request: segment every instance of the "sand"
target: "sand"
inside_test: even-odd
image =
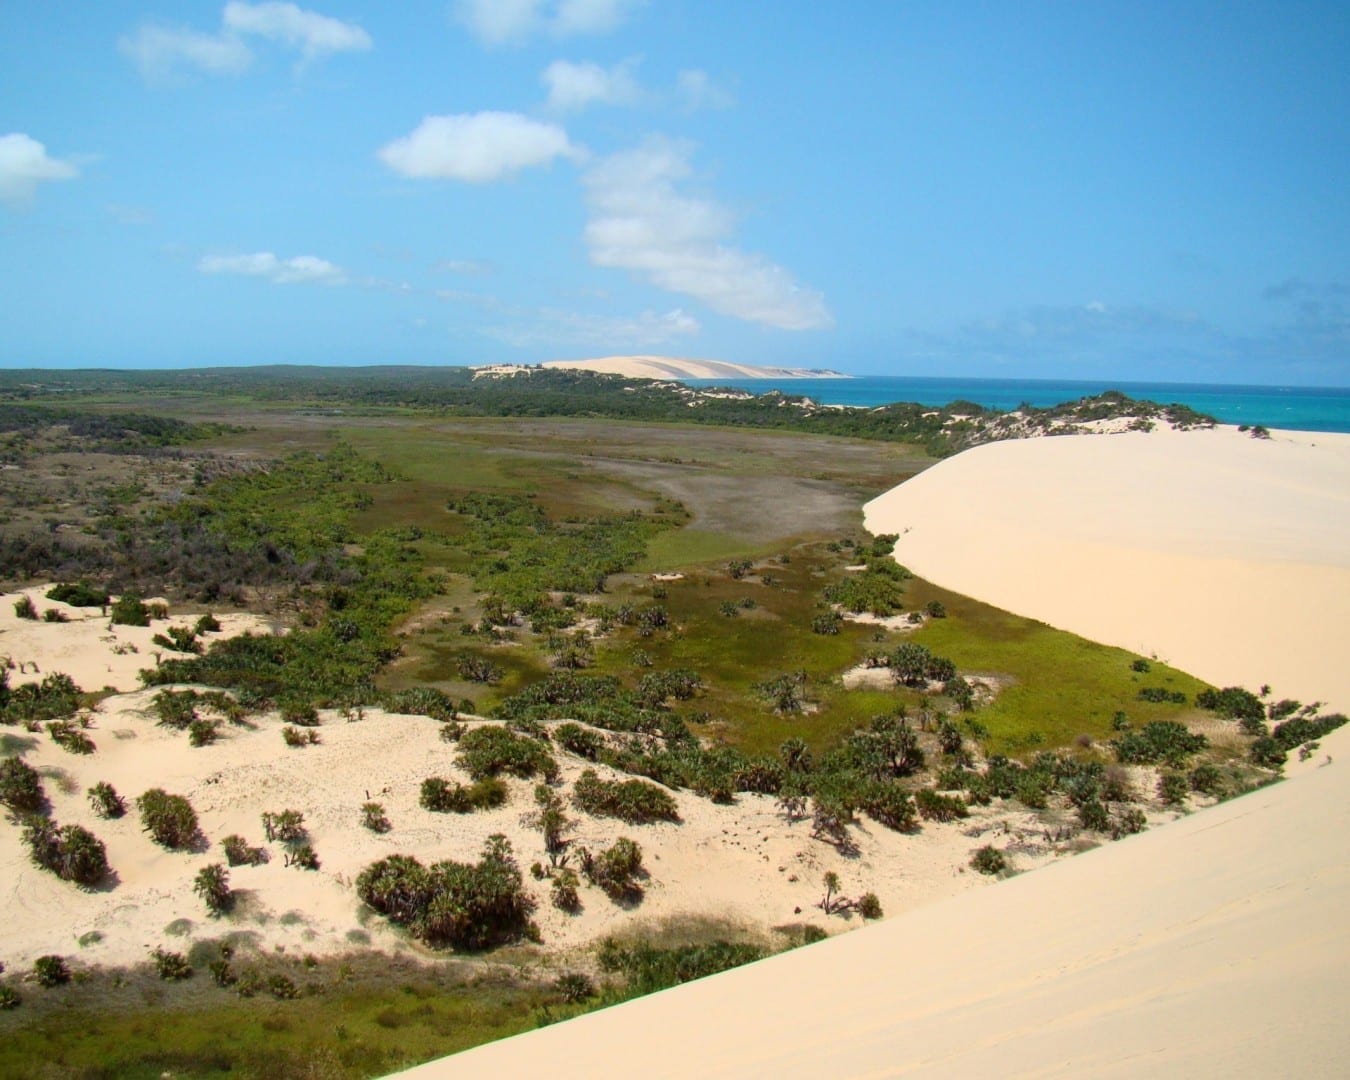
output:
[[[948,459],[867,504],[864,519],[872,533],[900,533],[894,556],[914,572],[945,587],[1099,641],[1159,658],[1219,685],[1272,686],[1274,693],[1350,711],[1350,666],[1343,659],[1350,636],[1350,435],[1275,431],[1270,440],[1256,440],[1230,426],[1208,430],[1046,438],[988,444]]]
[[[1290,780],[986,890],[971,891],[866,929],[718,976],[411,1070],[414,1078],[521,1075],[592,1076],[631,1066],[650,1076],[1125,1075],[1342,1075],[1350,1041],[1341,1013],[1350,992],[1350,831],[1350,731],[1340,730]],[[1276,432],[1268,443],[1223,427],[1213,431],[1061,437],[984,446],[942,463],[866,507],[871,531],[901,533],[896,557],[937,583],[1092,637],[1156,655],[1218,683],[1272,683],[1278,693],[1350,707],[1350,673],[1344,663],[1350,594],[1350,437]]]
[[[585,370],[605,374],[615,374],[630,378],[675,379],[697,378],[702,379],[789,378],[793,379],[816,378],[848,378],[843,373],[816,369],[765,367],[710,360],[700,360],[654,356],[613,356],[593,359],[548,361],[541,366],[547,368]]]
[[[173,617],[150,628],[109,627],[96,609],[67,609],[71,623],[45,623],[16,619],[13,594],[0,597],[0,651],[27,669],[14,684],[64,670],[83,688],[116,687],[91,716],[92,755],[69,754],[43,734],[0,726],[6,753],[17,751],[42,775],[54,821],[88,827],[105,843],[116,879],[97,889],[82,890],[30,864],[16,826],[0,822],[0,959],[19,972],[43,954],[64,955],[77,967],[142,963],[155,946],[181,951],[196,941],[244,931],[255,948],[333,956],[364,947],[435,961],[434,957],[362,910],[353,885],[362,868],[387,855],[407,852],[428,863],[447,858],[474,862],[492,832],[508,836],[523,868],[544,857],[540,835],[523,820],[533,808],[531,781],[510,780],[511,801],[500,809],[468,815],[431,813],[418,805],[421,781],[430,775],[469,782],[433,720],[370,709],[355,723],[325,709],[317,746],[286,747],[276,713],[249,718],[251,727],[225,725],[216,744],[194,749],[185,734],[159,726],[150,705],[156,690],[139,690],[135,670],[153,664],[151,634],[194,619]],[[854,830],[859,854],[849,859],[810,835],[810,821],[787,822],[769,797],[742,794],[734,806],[721,806],[686,792],[677,792],[682,824],[632,826],[576,813],[576,841],[598,850],[627,834],[642,844],[648,875],[641,904],[621,908],[592,887],[582,889],[583,912],[571,917],[550,906],[548,882],[527,881],[547,952],[541,962],[559,964],[603,937],[674,919],[710,919],[781,944],[771,927],[809,921],[834,934],[858,926],[858,918],[829,917],[815,908],[825,870],[837,871],[850,897],[873,890],[891,915],[991,883],[966,869],[972,852],[985,843],[1026,847],[1013,860],[1028,869],[1058,857],[1032,814],[1001,808],[976,808],[970,820],[902,836],[865,820]],[[143,833],[134,806],[121,820],[102,820],[89,807],[85,791],[105,780],[129,801],[153,786],[189,798],[210,845],[197,852],[165,851]],[[225,919],[210,918],[192,886],[201,867],[225,860],[219,841],[234,832],[271,853],[268,865],[230,869],[230,885],[241,893],[238,910]],[[265,843],[260,814],[285,809],[300,810],[322,865],[314,872],[284,866],[284,845]],[[381,802],[394,828],[381,836],[359,826],[363,802]],[[260,618],[222,615],[223,634],[267,629]],[[570,784],[590,762],[559,753],[563,779]],[[39,610],[51,605],[35,587],[28,590]],[[627,778],[598,766],[607,778]]]

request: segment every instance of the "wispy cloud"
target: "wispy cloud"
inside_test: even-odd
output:
[[[643,98],[643,92],[634,74],[639,62],[637,58],[630,58],[608,69],[592,62],[576,63],[562,60],[552,62],[541,75],[541,81],[548,90],[548,108],[560,112],[580,110],[592,104],[623,106],[638,104]]]
[[[244,38],[254,37],[301,53],[301,65],[332,53],[370,50],[373,40],[362,27],[301,8],[292,3],[268,2],[253,4],[232,1],[224,6],[220,30],[212,32],[148,23],[119,39],[119,50],[136,64],[145,78],[153,81],[168,80],[186,69],[212,75],[237,75],[250,67],[255,56]]]
[[[566,131],[555,124],[540,122],[517,113],[484,112],[427,117],[411,134],[392,141],[377,151],[381,161],[403,176],[419,179],[449,179],[478,184],[507,178],[525,168],[548,164],[558,157],[579,159],[583,152],[569,141]]]
[[[466,276],[482,276],[492,273],[495,269],[494,264],[487,260],[473,259],[447,259],[439,261],[433,265],[432,269],[437,272],[454,274]]]
[[[13,206],[21,206],[32,200],[40,183],[73,179],[80,172],[73,163],[51,157],[43,144],[24,133],[16,133],[0,136],[0,200]]]
[[[645,311],[635,316],[614,316],[590,314],[543,308],[529,317],[508,325],[491,326],[483,330],[484,335],[517,347],[551,346],[556,347],[583,345],[607,348],[630,348],[659,346],[680,338],[697,334],[702,327],[696,318],[679,309],[661,313]]]
[[[533,37],[544,35],[559,38],[603,34],[613,31],[646,0],[458,0],[453,9],[455,18],[483,43],[489,45],[519,44]]]
[[[788,271],[762,256],[725,245],[735,226],[732,214],[713,200],[681,193],[678,186],[690,176],[691,144],[653,136],[635,149],[616,154],[598,163],[584,177],[591,215],[584,233],[593,264],[628,270],[663,289],[696,298],[722,314],[781,329],[802,330],[829,327],[834,322],[821,294],[796,283]]]
[[[198,269],[205,274],[233,274],[260,277],[277,284],[313,283],[334,285],[345,283],[346,277],[341,268],[326,260],[312,255],[301,255],[282,259],[269,251],[238,255],[207,255],[199,260]]]
[[[726,90],[714,82],[707,72],[697,69],[687,69],[679,72],[677,77],[676,92],[678,101],[686,110],[693,111],[703,109],[723,109],[731,107],[735,102],[733,96]]]

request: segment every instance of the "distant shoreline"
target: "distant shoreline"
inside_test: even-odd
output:
[[[853,379],[851,375],[828,369],[767,367],[719,361],[640,355],[575,360],[546,361],[542,366],[549,369],[582,370],[631,378],[684,379]]]

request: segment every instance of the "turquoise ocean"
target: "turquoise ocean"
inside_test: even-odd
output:
[[[1186,405],[1228,424],[1261,425],[1274,428],[1350,433],[1350,388],[1327,388],[1168,383],[867,376],[841,379],[683,379],[690,386],[734,386],[759,394],[773,390],[808,397],[823,404],[870,407],[898,402],[914,402],[935,407],[961,399],[999,410],[1010,410],[1024,403],[1044,408],[1108,390],[1118,390],[1134,398]]]

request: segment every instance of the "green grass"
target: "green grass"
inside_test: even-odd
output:
[[[649,541],[647,555],[636,568],[643,572],[666,572],[685,569],[700,565],[726,561],[735,558],[757,556],[774,549],[775,544],[753,541],[729,535],[686,527],[661,534]]]
[[[1185,693],[1189,701],[1208,684],[1159,662],[1150,660],[1151,671],[1144,675],[1130,670],[1136,655],[1125,650],[1102,645],[939,588],[916,578],[907,590],[907,606],[921,605],[935,599],[945,604],[949,618],[931,621],[913,637],[935,654],[950,657],[961,671],[1010,677],[1012,681],[989,707],[978,710],[974,717],[992,731],[988,751],[1016,754],[1071,744],[1081,733],[1102,740],[1113,736],[1111,722],[1116,710],[1125,712],[1133,727],[1157,719],[1187,719],[1195,712],[1190,706],[1146,703],[1136,697],[1143,686],[1159,686]]]
[[[544,990],[480,984],[440,985],[422,978],[401,988],[331,991],[290,1001],[277,1001],[266,995],[243,1001],[224,991],[211,991],[192,1009],[138,1008],[132,1011],[78,1007],[20,1026],[8,1026],[0,1040],[0,1077],[31,1077],[39,1061],[45,1070],[40,1075],[156,1080],[167,1074],[192,1078],[221,1076],[260,1078],[307,1076],[364,1078],[382,1075],[534,1027],[536,1011],[557,1001]],[[111,991],[112,996],[131,994],[131,990]],[[11,1018],[29,1008],[27,1002]]]

